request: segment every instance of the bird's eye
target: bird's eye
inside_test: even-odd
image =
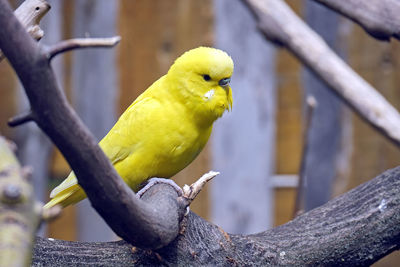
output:
[[[211,78],[208,74],[204,74],[203,77],[205,81],[210,81],[211,79]]]

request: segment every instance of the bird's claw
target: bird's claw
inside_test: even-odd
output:
[[[173,180],[162,178],[152,178],[150,179],[149,179],[147,184],[140,190],[136,193],[139,198],[141,198],[144,194],[146,192],[153,186],[157,184],[162,183],[170,185],[175,189],[178,194],[178,197],[184,197],[185,199],[183,191]],[[189,206],[189,202],[186,207],[186,210],[184,216],[187,216],[190,210]]]
[[[162,178],[153,178],[149,179],[147,184],[139,191],[138,190],[137,195],[140,199],[144,194],[144,193],[148,191],[151,187],[157,184],[162,183],[170,185],[175,189],[178,194],[179,197],[183,195],[183,191],[182,190],[173,180]]]

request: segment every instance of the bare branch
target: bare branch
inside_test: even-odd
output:
[[[179,214],[184,212],[184,208],[178,203],[177,199],[167,195],[157,198],[161,201],[155,204],[140,200],[119,176],[93,137],[69,105],[62,91],[58,88],[54,74],[50,67],[47,55],[28,34],[13,14],[6,0],[0,0],[0,47],[17,73],[23,85],[31,105],[32,111],[35,115],[35,121],[60,150],[63,154],[76,174],[79,183],[85,191],[92,205],[114,231],[119,236],[136,246],[148,248],[158,248],[166,245],[176,238],[179,232]]]
[[[288,49],[318,76],[354,110],[366,121],[381,132],[385,136],[398,146],[400,146],[400,114],[386,99],[347,65],[343,60],[339,58],[319,36],[311,29],[281,0],[242,0],[252,11],[258,20],[260,29],[268,39],[284,46]]]
[[[10,148],[6,140],[0,136],[0,216],[0,266],[28,266],[32,255],[33,240],[40,220],[40,204],[34,200],[34,196],[33,189],[23,174],[22,169]]]
[[[44,0],[25,0],[15,11],[15,15],[26,29],[27,31],[34,39],[39,40],[43,37],[44,33],[39,26],[40,21],[45,14],[47,13],[51,6]],[[3,54],[0,49],[0,62],[4,58]]]
[[[183,188],[183,197],[187,199],[189,205],[192,201],[193,201],[203,188],[207,182],[211,180],[216,176],[220,174],[219,172],[209,171],[211,172],[209,172],[205,174],[192,184],[189,186],[185,184]]]
[[[293,213],[293,218],[303,213],[304,213],[304,206],[305,180],[305,176],[306,156],[308,152],[309,146],[308,138],[311,127],[312,120],[315,108],[318,106],[317,101],[314,96],[311,95],[306,98],[307,108],[306,112],[305,125],[303,131],[303,141],[302,154],[300,166],[299,177],[299,182],[297,188],[296,196],[295,205]]]
[[[27,122],[35,120],[34,119],[34,117],[31,111],[24,113],[16,116],[10,119],[9,118],[8,124],[11,128],[12,127],[18,126]]]
[[[186,230],[171,244],[159,250],[151,251],[134,248],[123,241],[104,243],[86,243],[39,239],[35,248],[33,266],[64,266],[84,265],[119,266],[156,266],[160,265],[173,266],[325,266],[368,266],[393,251],[400,248],[400,166],[384,173],[349,192],[328,202],[324,205],[302,215],[288,223],[264,232],[247,236],[228,234],[221,229],[190,212],[187,217]],[[64,251],[68,251],[71,256],[66,255]]]
[[[49,48],[47,51],[48,56],[49,60],[50,60],[57,55],[61,53],[75,49],[100,47],[107,48],[112,47],[119,43],[121,39],[119,35],[114,37],[108,38],[81,38],[66,40],[59,43]]]
[[[356,23],[363,27],[365,31],[375,38],[382,40],[390,40],[391,36],[400,39],[400,18],[398,14],[400,14],[400,2],[396,0],[371,0],[367,1],[361,0],[348,0],[344,1],[338,0],[314,0],[338,12],[352,20]]]

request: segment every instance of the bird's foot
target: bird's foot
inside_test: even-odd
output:
[[[139,198],[141,198],[144,194],[146,192],[153,186],[157,184],[162,183],[170,185],[175,189],[178,195],[178,197],[182,197],[184,194],[183,195],[183,190],[172,180],[171,179],[159,178],[152,178],[150,179],[149,179],[147,184],[140,190],[136,193]],[[186,206],[186,208],[184,216],[185,216],[189,213],[190,209],[189,206]]]
[[[139,191],[138,190],[137,195],[140,199],[142,197],[144,193],[148,191],[151,187],[157,184],[162,183],[170,185],[175,189],[178,194],[179,197],[183,195],[183,191],[182,190],[174,181],[170,179],[160,178],[152,178],[150,179],[149,179],[147,184]]]

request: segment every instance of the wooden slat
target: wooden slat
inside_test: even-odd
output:
[[[281,225],[293,219],[293,216],[292,218],[295,202],[295,197],[294,197],[296,190],[295,188],[277,188],[279,189],[275,189],[275,198],[274,209],[275,213],[274,220],[274,224],[272,225],[276,226]]]
[[[301,71],[302,65],[292,54],[285,49],[279,49],[277,54],[276,61],[277,89],[277,104],[276,149],[276,174],[294,174],[298,173],[301,158],[302,146],[302,104],[303,90],[301,82]],[[303,8],[303,1],[287,1],[287,3],[297,14],[301,16]]]
[[[284,49],[279,49],[276,58],[277,92],[276,131],[276,149],[275,170],[276,174],[298,174],[299,170],[302,153],[302,108],[303,88],[301,82],[301,73],[302,67],[300,63],[291,53]],[[285,188],[275,190],[274,205],[274,226],[285,223],[291,219],[293,214],[296,190]],[[289,1],[287,2],[296,13],[301,15],[303,5],[303,1]]]
[[[400,109],[400,99],[399,80],[400,67],[398,63],[400,59],[399,53],[400,47],[397,42],[388,43],[378,42],[365,35],[361,29],[355,28],[351,42],[350,60],[355,69],[369,82],[373,85],[398,109]],[[393,145],[358,117],[354,116],[354,142],[352,163],[353,165],[349,187],[351,188],[372,178],[386,169],[395,167],[399,164],[400,154],[400,150]]]
[[[391,104],[400,110],[400,79],[399,75],[400,71],[400,46],[398,42],[379,42],[371,38],[362,31],[359,27],[355,27],[349,42],[351,51],[349,53],[351,64],[355,69],[360,74],[386,97]],[[385,170],[399,165],[400,154],[400,150],[374,130],[357,116],[353,114],[353,148],[352,165],[347,190],[367,181]],[[394,252],[376,263],[372,266],[378,267],[385,266],[397,266],[400,261],[400,252]]]
[[[275,130],[275,101],[276,93],[274,67],[275,50],[258,32],[256,23],[249,10],[238,1],[222,0],[215,3],[216,20],[216,45],[230,54],[235,64],[235,70],[232,77],[233,109],[215,124],[213,136],[213,164],[222,174],[213,181],[212,190],[213,205],[212,210],[212,220],[226,231],[232,233],[253,233],[264,230],[272,226],[273,222],[273,191],[270,185],[270,177],[273,173]]]
[[[15,115],[17,111],[16,104],[16,77],[14,73],[9,65],[8,61],[5,59],[0,64],[0,123],[0,134],[9,138],[12,139],[14,132],[12,128],[8,127],[7,123],[8,119]]]
[[[63,211],[60,217],[48,224],[47,235],[54,238],[65,240],[77,240],[76,215],[76,206],[70,206]],[[70,167],[62,155],[57,148],[53,146],[50,168],[51,180],[49,185],[49,189],[52,189],[64,180],[70,171]],[[62,39],[66,39],[73,38],[72,29],[74,13],[74,1],[63,1],[63,25]],[[72,61],[73,52],[62,54],[64,62],[64,79],[59,81],[62,86],[64,91],[69,99],[71,99],[71,83]],[[48,194],[51,194],[49,190]]]

